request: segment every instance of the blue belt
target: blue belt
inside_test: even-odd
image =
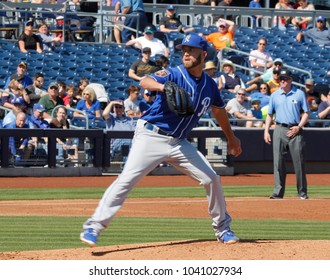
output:
[[[169,136],[169,134],[168,134],[156,126],[150,123],[146,122],[144,125],[144,127],[148,130],[152,131],[158,134],[166,136]]]

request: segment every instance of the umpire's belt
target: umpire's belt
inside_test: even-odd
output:
[[[290,127],[298,126],[298,124],[289,124],[276,122],[276,125],[284,127],[292,128]]]
[[[144,125],[144,127],[148,130],[152,131],[158,134],[166,136],[169,136],[169,134],[168,134],[156,126],[150,123],[146,122]]]

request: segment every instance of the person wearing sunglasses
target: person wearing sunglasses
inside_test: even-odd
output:
[[[250,120],[255,119],[255,118],[252,113],[251,109],[251,105],[249,101],[247,99],[246,101],[247,94],[245,88],[241,88],[237,90],[236,95],[235,97],[228,101],[227,106],[226,104],[226,109],[229,115],[234,119],[238,120],[234,122],[239,126],[244,127],[252,127],[254,122]],[[239,120],[243,120],[244,121],[239,121]]]
[[[128,130],[130,131],[135,129],[135,123],[132,119],[125,115],[125,109],[124,104],[122,100],[114,100],[109,103],[105,108],[102,115],[106,122],[106,130]],[[122,157],[123,165],[126,162],[128,153],[132,143],[132,139],[121,138],[123,139],[111,139],[110,148],[111,155],[111,159],[113,160],[119,157]]]
[[[304,92],[293,85],[292,73],[287,69],[280,70],[280,88],[271,95],[269,104],[268,113],[266,117],[264,136],[264,141],[268,144],[273,144],[274,181],[274,189],[269,199],[281,199],[284,197],[286,184],[286,155],[290,152],[296,176],[296,182],[298,197],[302,199],[308,199],[307,190],[307,183],[305,165],[306,153],[306,149],[303,132],[303,128],[308,121],[310,110]],[[270,133],[270,127],[273,121],[274,114],[276,124],[272,139]]]
[[[42,104],[45,109],[44,116],[45,119],[51,119],[52,117],[51,115],[54,108],[59,105],[64,105],[63,101],[58,95],[58,84],[55,82],[53,82],[49,84],[48,89],[48,94],[40,98],[39,103]]]
[[[308,29],[298,33],[296,36],[296,40],[299,41],[304,41],[304,37],[310,39],[315,43],[321,46],[325,45],[330,44],[330,33],[327,27],[326,26],[326,20],[323,16],[319,16],[316,20],[316,25],[314,28]]]
[[[33,28],[34,22],[31,20],[27,20],[25,23],[25,27],[23,33],[19,36],[18,40],[18,44],[20,51],[26,53],[30,50],[34,50],[38,52],[38,53],[42,53],[43,51],[41,47],[41,41],[40,37],[35,34],[34,35]]]
[[[267,69],[272,67],[273,65],[273,60],[271,56],[266,50],[267,43],[267,39],[265,38],[260,38],[257,43],[257,49],[253,50],[250,52],[249,61],[251,67],[261,72],[265,72]]]

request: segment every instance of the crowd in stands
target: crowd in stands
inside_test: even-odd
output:
[[[11,110],[2,120],[2,128],[55,128],[70,129],[74,118],[87,118],[90,124],[95,119],[102,119],[105,123],[104,128],[110,130],[134,130],[134,121],[152,106],[155,95],[138,86],[144,76],[157,71],[165,71],[171,62],[172,55],[176,54],[176,49],[170,50],[168,44],[156,37],[157,33],[169,33],[174,32],[188,34],[196,29],[184,26],[176,15],[174,5],[167,5],[164,16],[157,27],[147,23],[142,1],[136,1],[135,10],[130,10],[120,1],[109,1],[116,9],[116,13],[121,14],[135,13],[140,17],[143,35],[135,39],[135,33],[127,29],[121,30],[120,24],[134,28],[136,18],[128,20],[118,16],[115,20],[118,24],[115,28],[116,42],[134,52],[138,51],[141,57],[127,65],[127,77],[131,78],[132,83],[126,86],[127,95],[125,100],[111,97],[105,101],[98,98],[98,93],[91,84],[88,78],[82,77],[77,84],[56,80],[52,81],[44,89],[45,73],[37,72],[29,78],[27,62],[22,61],[18,63],[16,73],[10,73],[5,82],[4,90],[0,92],[2,106]],[[240,41],[235,38],[235,21],[215,14],[215,32],[200,33],[209,43],[210,53],[215,53],[205,64],[204,71],[214,79],[224,100],[233,125],[252,127],[263,127],[270,95],[280,88],[280,72],[285,62],[280,58],[273,59],[272,55],[267,51],[267,38],[261,37],[256,40],[257,48],[250,51],[248,62],[250,73],[238,71],[230,56],[219,62],[215,55],[226,47],[240,49]],[[18,39],[18,49],[24,53],[33,50],[39,53],[54,51],[61,44],[62,39],[54,33],[50,34],[48,25],[42,21],[37,27],[34,20],[30,19],[24,23],[24,30]],[[318,45],[330,45],[330,34],[324,18],[320,16],[316,20],[314,28],[311,18],[295,17],[277,17],[280,29],[287,28],[298,30],[295,36],[298,42],[309,38]],[[304,80],[304,90],[315,119],[330,119],[330,89],[317,92],[313,78]],[[11,139],[11,153],[17,160],[31,155],[39,144],[43,145],[43,149],[47,152],[47,139],[41,139]],[[74,139],[58,139],[57,143],[60,151],[59,159],[66,158],[73,161],[78,159],[78,142]],[[127,138],[116,142],[114,138],[111,144],[111,153],[114,158],[119,151],[123,152],[122,145],[129,149],[131,143]],[[231,5],[231,0],[222,1],[196,1],[195,5]],[[299,0],[296,9],[311,10],[315,7],[305,0]],[[293,9],[288,0],[280,0],[275,8],[282,9]],[[252,0],[250,7],[261,8],[259,0]],[[84,20],[80,19],[75,23],[79,28]],[[255,15],[256,20],[262,16]],[[76,109],[73,113],[69,108]],[[75,0],[70,9],[75,6]]]

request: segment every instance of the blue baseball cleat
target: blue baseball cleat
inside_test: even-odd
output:
[[[217,236],[217,240],[225,244],[232,244],[237,243],[239,242],[239,238],[235,236],[234,232],[230,231],[232,230],[226,230],[228,231],[224,231],[221,235]]]
[[[84,243],[91,247],[95,247],[97,242],[98,234],[95,229],[91,228],[89,228],[85,230],[80,234],[80,240]]]

